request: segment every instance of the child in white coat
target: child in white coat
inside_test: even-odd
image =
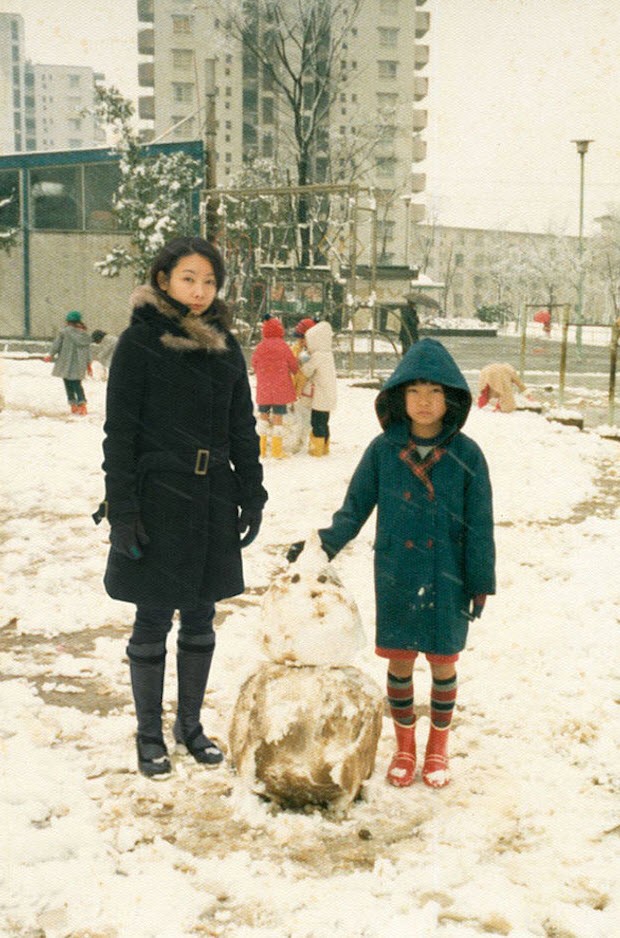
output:
[[[305,340],[309,358],[301,367],[302,374],[313,382],[314,387],[312,400],[311,421],[311,429],[309,447],[310,455],[318,457],[327,455],[329,451],[329,413],[335,409],[337,401],[337,379],[335,361],[332,349],[333,332],[330,323],[323,321],[308,329],[305,335]]]

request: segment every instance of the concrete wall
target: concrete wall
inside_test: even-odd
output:
[[[49,338],[56,334],[67,312],[72,309],[80,309],[88,327],[118,334],[129,322],[129,298],[134,285],[133,275],[125,270],[118,278],[103,278],[94,268],[94,263],[102,259],[113,246],[122,242],[123,235],[79,232],[32,232],[30,238],[30,338]],[[20,242],[9,254],[0,253],[0,338],[21,337],[25,335],[23,246]]]

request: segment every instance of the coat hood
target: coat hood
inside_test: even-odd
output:
[[[182,351],[192,351],[223,352],[227,351],[226,335],[222,328],[218,327],[216,318],[209,321],[207,314],[197,317],[186,315],[186,309],[182,305],[171,300],[148,284],[143,284],[134,290],[131,297],[132,316],[131,323],[149,322],[158,326],[161,332],[160,341],[167,347]]]
[[[410,347],[392,374],[386,381],[375,401],[375,409],[381,426],[385,429],[392,424],[407,420],[401,387],[416,380],[428,381],[442,385],[446,390],[448,409],[444,422],[445,429],[453,432],[462,428],[468,416],[472,402],[472,395],[466,380],[452,356],[440,341],[430,338],[424,338]]]
[[[306,331],[305,336],[307,349],[311,354],[315,352],[331,352],[332,348],[332,343],[333,331],[329,322],[323,321],[314,325]]]
[[[262,329],[262,334],[264,338],[284,338],[284,328],[281,321],[278,318],[270,317],[263,322]]]

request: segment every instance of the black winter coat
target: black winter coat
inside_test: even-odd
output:
[[[148,285],[137,289],[132,297],[134,308],[130,326],[121,334],[112,361],[108,379],[103,468],[105,472],[107,511],[110,523],[141,519],[150,541],[141,560],[132,560],[111,548],[104,579],[106,590],[112,598],[143,605],[191,608],[241,593],[244,587],[237,520],[240,507],[260,510],[267,501],[246,364],[237,341],[216,318],[186,316]]]

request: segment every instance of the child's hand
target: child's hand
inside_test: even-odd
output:
[[[486,602],[487,596],[486,594],[477,594],[471,598],[469,613],[472,619],[480,618]]]

